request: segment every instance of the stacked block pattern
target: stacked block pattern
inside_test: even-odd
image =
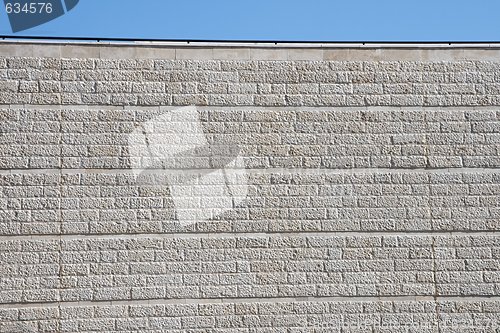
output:
[[[0,74],[3,79],[0,101],[9,104],[62,104],[109,105],[196,105],[305,106],[423,106],[500,105],[499,63],[490,61],[330,61],[244,60],[126,59],[73,59],[18,57],[9,57],[0,60]]]
[[[497,231],[499,215],[499,191],[500,171],[492,169],[479,172],[467,171],[439,171],[432,169],[429,171],[418,170],[369,172],[363,171],[350,173],[308,170],[298,173],[297,169],[283,174],[254,170],[245,175],[247,194],[244,201],[207,221],[200,221],[194,216],[191,224],[182,225],[177,221],[175,205],[171,197],[169,184],[176,184],[172,180],[182,180],[180,171],[161,171],[138,179],[130,172],[91,170],[84,173],[64,171],[60,174],[35,174],[17,173],[0,175],[2,190],[0,194],[0,230],[3,235],[49,235],[53,234],[74,235],[85,234],[200,233],[224,232],[247,233],[305,232],[454,232]],[[213,194],[206,198],[206,209],[218,209],[218,198],[223,200],[218,184],[211,184],[200,179],[185,195],[186,200],[202,200],[203,189]],[[193,176],[203,176],[199,171],[192,171]]]
[[[173,59],[23,57],[13,56],[0,57],[0,332],[289,332],[499,332],[500,320],[500,63],[479,60],[455,61],[205,60]],[[145,123],[184,105],[196,105],[200,124],[211,151],[190,151],[165,160],[157,156],[144,156],[129,148],[130,134]],[[243,162],[238,185],[245,195],[228,201],[218,184],[204,175],[229,155],[228,147],[237,147]],[[212,218],[204,219],[196,209],[180,224],[179,211],[197,201]],[[187,121],[180,117],[155,122],[158,129],[170,129]],[[192,180],[179,199],[172,193],[172,186],[185,184],[186,177]],[[176,145],[176,133],[165,132],[160,135]]]
[[[496,108],[397,108],[393,107],[347,108],[277,108],[232,107],[228,108],[212,107],[199,107],[199,117],[208,142],[223,156],[227,144],[239,146],[247,168],[316,168],[339,169],[362,168],[496,168],[500,166],[499,148],[500,138],[500,111]],[[145,162],[130,161],[136,157],[128,148],[128,135],[146,121],[153,121],[160,127],[154,117],[169,112],[173,107],[140,108],[136,107],[104,107],[86,108],[70,106],[42,107],[32,108],[0,108],[1,129],[2,129],[0,165],[3,169],[75,168],[96,169],[116,169],[146,166]],[[166,161],[154,161],[147,166],[163,168],[200,168],[204,163],[186,154]],[[175,133],[165,131],[159,132],[169,144],[174,144]],[[182,124],[185,120],[175,118],[164,122]],[[201,160],[204,156],[197,154]]]
[[[9,250],[2,257],[2,303],[147,300],[156,299],[285,298],[293,297],[404,296],[496,296],[500,290],[500,275],[498,271],[500,248],[500,236],[334,236],[326,234],[311,236],[228,236],[178,238],[174,237],[91,238],[36,241],[6,241],[1,244],[4,251]]]
[[[498,325],[499,307],[498,301],[478,301],[474,302],[454,301],[436,302],[432,301],[366,302],[310,302],[305,301],[272,303],[264,302],[225,304],[168,304],[69,306],[60,308],[53,306],[41,308],[29,308],[0,310],[3,321],[0,325],[4,332],[117,332],[188,332],[199,333],[208,331],[246,333],[252,332],[281,333],[297,333],[306,331],[322,333],[383,332],[444,332],[448,333],[485,332],[495,332]]]

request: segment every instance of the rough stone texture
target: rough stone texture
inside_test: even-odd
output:
[[[0,247],[10,251],[2,256],[2,287],[0,302],[6,303],[145,300],[154,299],[201,299],[359,296],[494,296],[500,294],[500,236],[435,236],[403,235],[405,236],[319,235],[274,236],[252,236],[246,235],[209,237],[149,236],[47,240],[23,240],[1,241]]]
[[[218,155],[224,155],[225,144],[239,145],[247,168],[326,168],[330,169],[357,168],[446,168],[469,167],[495,168],[500,166],[500,109],[488,107],[458,108],[400,108],[390,107],[310,108],[200,107],[198,111],[200,120],[208,141]],[[0,128],[3,134],[0,138],[0,169],[75,168],[131,168],[131,159],[138,157],[128,150],[128,135],[144,122],[169,111],[172,107],[143,108],[139,107],[78,107],[70,106],[53,107],[22,108],[0,107]],[[195,157],[183,155],[175,159],[171,158],[167,162],[153,161],[152,166],[167,168],[197,167]],[[161,130],[162,121],[154,121],[159,130],[170,141],[176,139],[171,127]],[[183,119],[169,119],[163,123],[186,123]],[[141,162],[135,162],[134,167],[140,166]]]
[[[98,331],[113,332],[215,332],[262,333],[266,332],[297,333],[306,331],[322,333],[339,332],[437,332],[457,333],[480,332],[495,333],[499,324],[499,301],[405,301],[353,302],[349,301],[337,302],[270,302],[210,304],[158,304],[65,306],[61,307],[49,306],[42,308],[0,309],[0,329],[4,332],[94,332]]]
[[[74,172],[27,174],[13,173],[0,175],[1,190],[0,195],[0,235],[100,234],[177,233],[183,232],[216,233],[234,232],[255,233],[299,232],[385,232],[499,231],[500,197],[500,170],[460,170],[444,171],[432,170],[356,171],[319,171],[309,170],[271,173],[257,170],[248,173],[245,177],[248,193],[243,202],[231,205],[232,209],[208,221],[198,221],[195,215],[192,224],[182,225],[177,222],[175,206],[168,185],[181,181],[179,171],[163,171],[142,177],[139,181],[129,172],[91,170]],[[207,209],[216,209],[220,197],[219,184],[200,181],[185,194],[193,200],[213,200]]]
[[[498,73],[500,66],[498,62],[474,60],[448,61],[390,61],[280,60],[208,60],[174,59],[121,59],[9,57],[0,61],[0,75],[3,79],[0,100],[1,104],[27,104],[142,105],[188,105],[237,106],[243,105],[258,106],[456,106],[500,105],[500,80]]]
[[[155,47],[0,43],[0,332],[289,332],[500,332],[500,52],[496,49],[369,49],[213,47]],[[179,154],[167,161],[129,149],[129,135],[149,120],[184,105],[196,105],[200,123],[210,149]],[[237,185],[247,191],[227,201],[221,186],[205,174],[226,159],[230,147],[237,146],[243,159]],[[154,123],[165,142],[183,145],[191,139],[188,131],[179,137],[169,132],[190,122],[181,116]],[[195,180],[175,199],[171,187],[184,185],[187,179]],[[186,215],[194,201],[205,209]],[[219,214],[221,206],[231,209]]]

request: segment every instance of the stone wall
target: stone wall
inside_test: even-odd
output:
[[[500,50],[493,48],[411,48],[201,47],[91,45],[5,42],[0,47],[0,332],[371,332],[497,332],[500,327]],[[146,147],[130,145],[133,135],[146,138]],[[195,106],[196,120],[191,115],[183,106]],[[152,138],[160,141],[151,154]],[[238,165],[230,151],[236,146]],[[201,139],[210,150],[196,146]]]

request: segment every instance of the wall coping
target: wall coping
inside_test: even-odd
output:
[[[335,43],[270,43],[176,42],[116,42],[103,41],[99,42],[50,40],[2,40],[0,44],[0,57],[31,57],[76,58],[129,59],[213,60],[281,60],[330,61],[460,61],[475,60],[500,62],[500,43],[442,43]]]

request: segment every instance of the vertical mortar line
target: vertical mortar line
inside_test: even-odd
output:
[[[57,327],[60,331],[61,327],[62,316],[61,309],[61,300],[62,278],[62,240],[63,227],[62,208],[63,177],[62,173],[63,163],[63,151],[62,146],[63,142],[62,137],[63,133],[62,124],[63,117],[62,116],[62,75],[63,68],[62,63],[62,56],[60,53],[59,58],[59,83],[60,103],[58,115],[59,131],[58,139],[59,153],[59,160],[58,164],[59,168],[59,175],[58,179],[59,189],[58,198],[59,196],[58,205],[59,233],[59,237],[58,248],[59,252],[58,261],[59,270],[58,287],[59,291],[58,300],[58,320]]]
[[[433,296],[435,309],[435,315],[438,333],[441,331],[440,318],[438,299],[437,272],[436,243],[436,235],[431,235],[432,241],[431,245],[432,263],[432,271],[434,290]],[[429,134],[425,133],[423,139],[423,144],[425,160],[425,169],[429,170],[431,167],[429,157],[429,152],[428,135]],[[428,200],[427,204],[431,229],[434,230],[432,215],[432,211],[430,203],[431,199],[431,183],[430,174],[428,179],[429,193],[427,200]],[[424,111],[424,121],[427,125],[428,121],[427,114]]]
[[[433,276],[434,284],[434,294],[433,296],[435,304],[435,314],[437,326],[437,333],[441,332],[440,319],[439,307],[438,302],[438,298],[437,277],[437,273],[436,275],[437,268],[436,249],[435,251],[436,243],[436,235],[432,235],[432,243],[431,247],[432,255]]]
[[[58,315],[59,317],[58,327],[60,330],[61,322],[61,300],[62,278],[62,263],[61,259],[62,255],[62,233],[63,229],[62,208],[62,192],[63,190],[62,185],[63,181],[62,170],[62,110],[59,110],[59,150],[60,154],[59,159],[59,175],[58,180],[59,186],[59,190],[58,197],[59,195],[58,206],[59,232],[59,240],[58,244],[59,254],[58,258],[59,264],[59,285],[58,283],[59,291]]]
[[[137,117],[138,108],[135,108],[135,110],[133,110],[133,123],[135,124]],[[129,299],[133,301],[132,294],[132,288],[130,288],[129,295]],[[123,105],[120,107],[123,113],[128,109],[125,107],[127,106]],[[113,286],[117,285],[116,284],[116,279],[114,275],[113,275],[112,279],[113,283]],[[130,263],[128,265],[127,272],[130,276],[131,272]],[[130,232],[130,224],[131,223],[127,222],[127,230],[129,234]],[[125,160],[124,153],[123,155],[123,151],[121,148],[121,153],[120,155],[123,160]],[[127,152],[130,157],[130,150],[128,144],[127,147]],[[126,307],[127,316],[129,316],[129,306]],[[135,177],[135,181],[137,184],[137,175],[134,175],[132,171],[132,173]],[[143,134],[146,131],[143,125],[142,130]],[[112,173],[118,173],[115,168]],[[131,159],[129,161],[129,165],[132,166]],[[150,150],[148,145],[148,152],[151,154]],[[137,189],[138,193],[137,195],[139,196],[139,188],[138,191]],[[113,301],[111,301],[111,305],[113,305]],[[125,165],[122,166],[125,167]],[[116,321],[115,324],[116,326]]]

